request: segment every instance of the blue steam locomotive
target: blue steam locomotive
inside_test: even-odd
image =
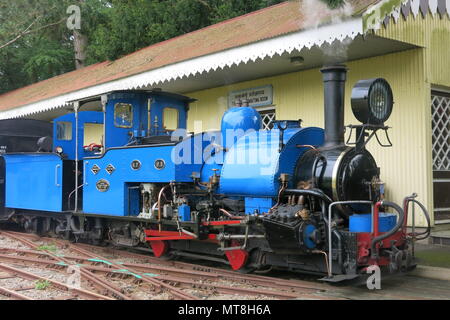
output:
[[[273,130],[261,130],[261,117],[257,111],[244,105],[229,109],[223,116],[220,130],[194,134],[187,132],[187,116],[190,103],[194,100],[184,96],[159,90],[141,91],[117,91],[73,103],[75,112],[53,119],[53,136],[39,139],[39,152],[8,152],[2,155],[5,162],[5,209],[11,220],[36,233],[62,236],[76,241],[107,242],[117,246],[140,247],[149,246],[156,257],[186,257],[224,262],[235,270],[248,271],[267,271],[274,267],[309,273],[325,275],[324,280],[335,281],[352,279],[364,274],[369,265],[377,265],[392,272],[414,268],[414,258],[411,253],[411,238],[427,237],[429,232],[410,234],[406,228],[408,206],[412,202],[418,204],[426,214],[425,208],[412,196],[406,198],[402,207],[383,199],[384,188],[376,162],[365,146],[371,138],[388,129],[384,124],[392,112],[393,96],[389,84],[383,79],[362,80],[353,89],[352,108],[356,118],[363,124],[349,127],[356,135],[354,142],[344,142],[344,93],[347,69],[340,65],[323,68],[325,107],[325,128],[301,127],[301,121],[275,121]],[[84,111],[83,107],[95,101],[101,103],[103,111]]]

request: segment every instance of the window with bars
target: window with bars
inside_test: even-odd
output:
[[[450,94],[432,91],[432,129],[433,133],[432,140],[433,164],[433,170],[438,171],[450,171]]]
[[[260,114],[262,119],[263,127],[264,130],[269,130],[273,128],[273,123],[276,119],[276,112],[275,107],[267,107],[265,108],[257,108],[257,110]]]

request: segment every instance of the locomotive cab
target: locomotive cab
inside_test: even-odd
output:
[[[8,153],[4,156],[6,163],[6,178],[9,182],[6,187],[6,206],[10,208],[34,211],[60,212],[67,211],[76,206],[73,202],[77,201],[77,205],[81,206],[81,197],[76,200],[73,196],[73,190],[82,185],[82,176],[75,174],[82,158],[94,154],[94,149],[84,148],[83,141],[95,141],[100,146],[102,139],[103,116],[101,112],[83,111],[76,114],[69,114],[56,118],[53,123],[53,146],[44,147],[47,143],[39,140],[39,151],[36,146],[35,152],[21,153]]]
[[[78,152],[78,159],[94,155],[102,150],[103,146],[103,116],[102,112],[90,111],[81,111],[77,115],[73,113],[64,115],[53,120],[53,148],[54,152],[61,155],[64,159],[74,161],[77,157],[76,152]]]
[[[158,184],[174,181],[185,182],[192,182],[191,173],[199,170],[200,165],[192,162],[176,164],[172,159],[172,153],[179,144],[183,144],[183,140],[172,137],[172,133],[176,130],[186,131],[189,103],[195,100],[184,96],[159,90],[149,91],[117,91],[102,95],[101,100],[104,107],[105,128],[104,149],[101,153],[83,158],[83,214],[98,214],[111,216],[134,217],[146,217],[152,214],[148,206],[157,191],[162,187]]]
[[[165,142],[170,142],[170,134],[177,129],[187,129],[187,113],[189,109],[189,103],[196,101],[190,98],[180,95],[157,90],[152,91],[121,91],[113,92],[105,96],[105,130],[106,136],[105,149],[109,148],[136,145],[141,145]]]

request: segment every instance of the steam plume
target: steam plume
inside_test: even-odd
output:
[[[303,19],[303,29],[313,29],[319,27],[320,24],[327,23],[337,24],[342,22],[354,12],[352,5],[346,0],[343,5],[335,9],[331,9],[326,3],[320,0],[304,0],[300,2],[300,8]],[[320,49],[324,52],[326,64],[327,63],[345,62],[348,56],[347,55],[348,47],[351,43],[353,39],[345,39],[342,41],[335,41],[331,44],[325,43]]]

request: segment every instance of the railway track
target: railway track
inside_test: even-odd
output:
[[[109,297],[87,290],[70,286],[61,282],[29,272],[1,263],[0,264],[0,270],[3,271],[4,276],[1,277],[2,279],[15,278],[31,281],[40,281],[43,283],[47,283],[52,286],[53,289],[56,289],[65,293],[69,293],[69,295],[51,297],[54,299],[62,300],[69,300],[81,298],[92,300],[111,300]],[[14,299],[25,300],[33,300],[33,299],[25,295],[19,293],[19,291],[32,290],[41,290],[32,285],[33,286],[28,286],[11,289],[0,287],[0,294]]]
[[[450,287],[440,282],[422,288],[424,279],[419,279],[409,276],[397,278],[390,284],[384,286],[392,289],[371,291],[361,287],[338,287],[316,282],[297,279],[285,279],[253,274],[242,274],[226,269],[171,260],[164,260],[141,253],[132,252],[112,247],[102,247],[79,243],[73,243],[60,239],[41,237],[31,234],[8,231],[0,231],[0,239],[4,237],[16,245],[4,246],[0,245],[0,298],[5,297],[11,299],[29,299],[26,293],[32,291],[32,286],[11,288],[2,286],[2,278],[23,277],[29,281],[45,281],[46,278],[23,268],[36,268],[68,277],[68,271],[75,266],[80,269],[81,287],[74,289],[63,281],[57,281],[52,287],[62,292],[54,297],[60,299],[106,299],[110,300],[151,299],[203,300],[216,299],[224,300],[265,299],[335,300],[340,299],[395,299],[408,300],[439,299],[450,296]]]
[[[37,266],[65,274],[71,266],[76,266],[80,269],[81,277],[90,290],[109,298],[125,300],[136,299],[136,295],[131,294],[116,284],[120,282],[133,285],[137,291],[144,290],[156,293],[166,292],[172,299],[191,300],[197,300],[220,297],[258,299],[335,299],[322,294],[330,287],[322,284],[296,280],[278,280],[264,276],[239,274],[232,271],[209,267],[205,267],[178,261],[167,261],[140,254],[82,244],[77,244],[58,239],[39,237],[35,235],[8,231],[0,231],[0,235],[21,244],[22,248],[0,247],[0,263],[5,264],[17,264],[25,266]],[[55,246],[59,250],[49,250],[49,245]]]

